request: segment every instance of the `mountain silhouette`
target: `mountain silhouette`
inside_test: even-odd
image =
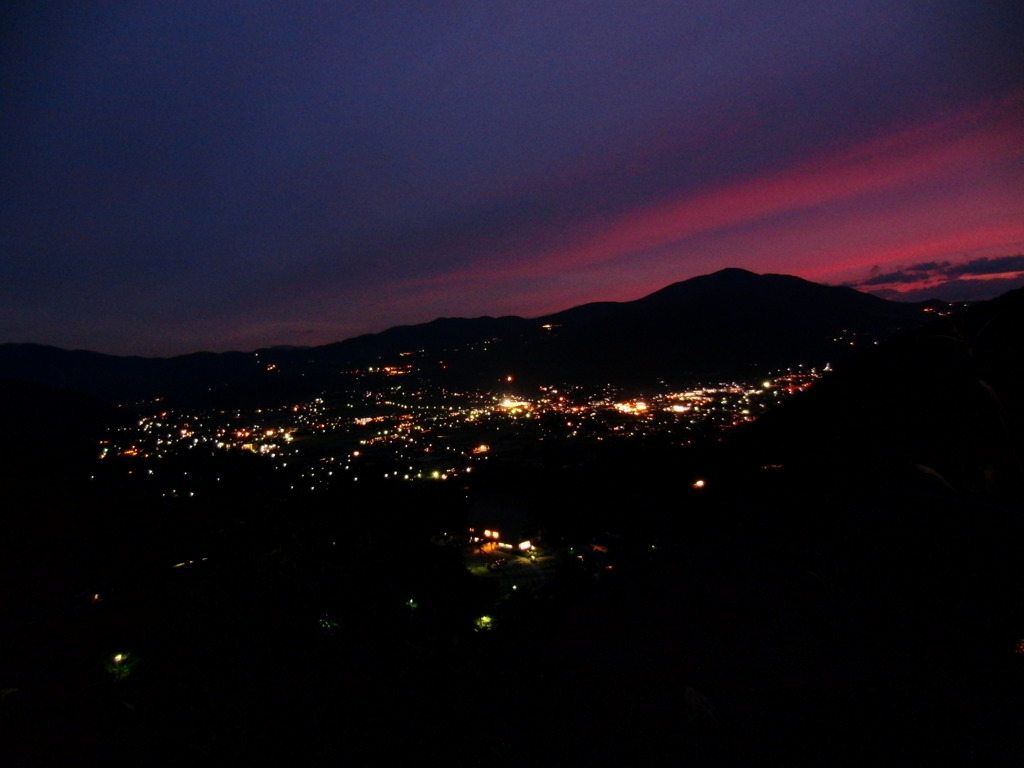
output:
[[[428,323],[397,327],[318,347],[300,348],[277,347],[250,352],[198,353],[168,358],[121,357],[28,344],[0,344],[0,376],[74,389],[113,401],[212,395],[297,397],[342,385],[344,375],[376,367],[402,365],[425,382],[464,386],[487,386],[512,374],[520,383],[611,383],[650,387],[659,381],[686,382],[751,373],[799,363],[818,365],[848,356],[854,348],[927,321],[926,305],[891,302],[846,288],[821,285],[795,277],[728,269],[671,285],[635,301],[591,303],[533,319],[516,317],[440,318]]]

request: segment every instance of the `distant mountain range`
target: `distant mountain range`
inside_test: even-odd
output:
[[[591,303],[530,320],[518,317],[440,318],[425,324],[399,327],[318,347],[274,347],[253,352],[197,353],[168,358],[123,357],[30,344],[0,344],[0,378],[18,379],[80,391],[113,402],[156,398],[297,397],[352,384],[353,378],[406,372],[410,380],[456,387],[486,387],[511,376],[522,384],[563,383],[651,386],[661,382],[682,383],[755,373],[795,364],[819,365],[848,356],[853,350],[925,322],[945,304],[892,302],[847,288],[821,285],[791,276],[728,269],[677,283],[635,301]]]

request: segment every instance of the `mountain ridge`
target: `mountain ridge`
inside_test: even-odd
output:
[[[593,302],[530,319],[517,316],[441,317],[425,323],[399,326],[315,347],[270,347],[248,352],[197,352],[171,357],[122,356],[30,344],[0,344],[0,376],[73,389],[117,401],[272,387],[304,395],[336,384],[339,374],[398,364],[423,376],[457,386],[484,386],[510,374],[527,383],[579,381],[640,385],[670,378],[678,380],[727,375],[797,362],[824,363],[849,352],[840,345],[880,339],[896,330],[924,323],[927,303],[903,304],[860,293],[850,288],[820,285],[797,277],[730,268],[670,285],[628,302]]]

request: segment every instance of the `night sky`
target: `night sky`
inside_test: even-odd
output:
[[[35,2],[5,3],[0,14],[0,342],[35,342],[121,354],[166,355],[194,351],[319,344],[439,316],[538,315],[594,300],[630,300],[680,280],[731,266],[859,286],[885,295],[981,297],[1024,283],[1024,23],[1016,2],[884,0],[736,0],[476,2]]]

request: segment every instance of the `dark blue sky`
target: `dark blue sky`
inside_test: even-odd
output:
[[[162,354],[325,342],[443,315],[538,314],[593,300],[633,299],[667,284],[730,265],[901,292],[942,285],[907,280],[922,263],[971,264],[1024,252],[1024,24],[1015,3],[863,0],[844,2],[445,2],[260,2],[174,3],[139,1],[5,4],[0,28],[0,341],[29,341],[118,353]],[[1020,283],[1021,269],[999,273],[966,267],[940,273],[976,292]]]

